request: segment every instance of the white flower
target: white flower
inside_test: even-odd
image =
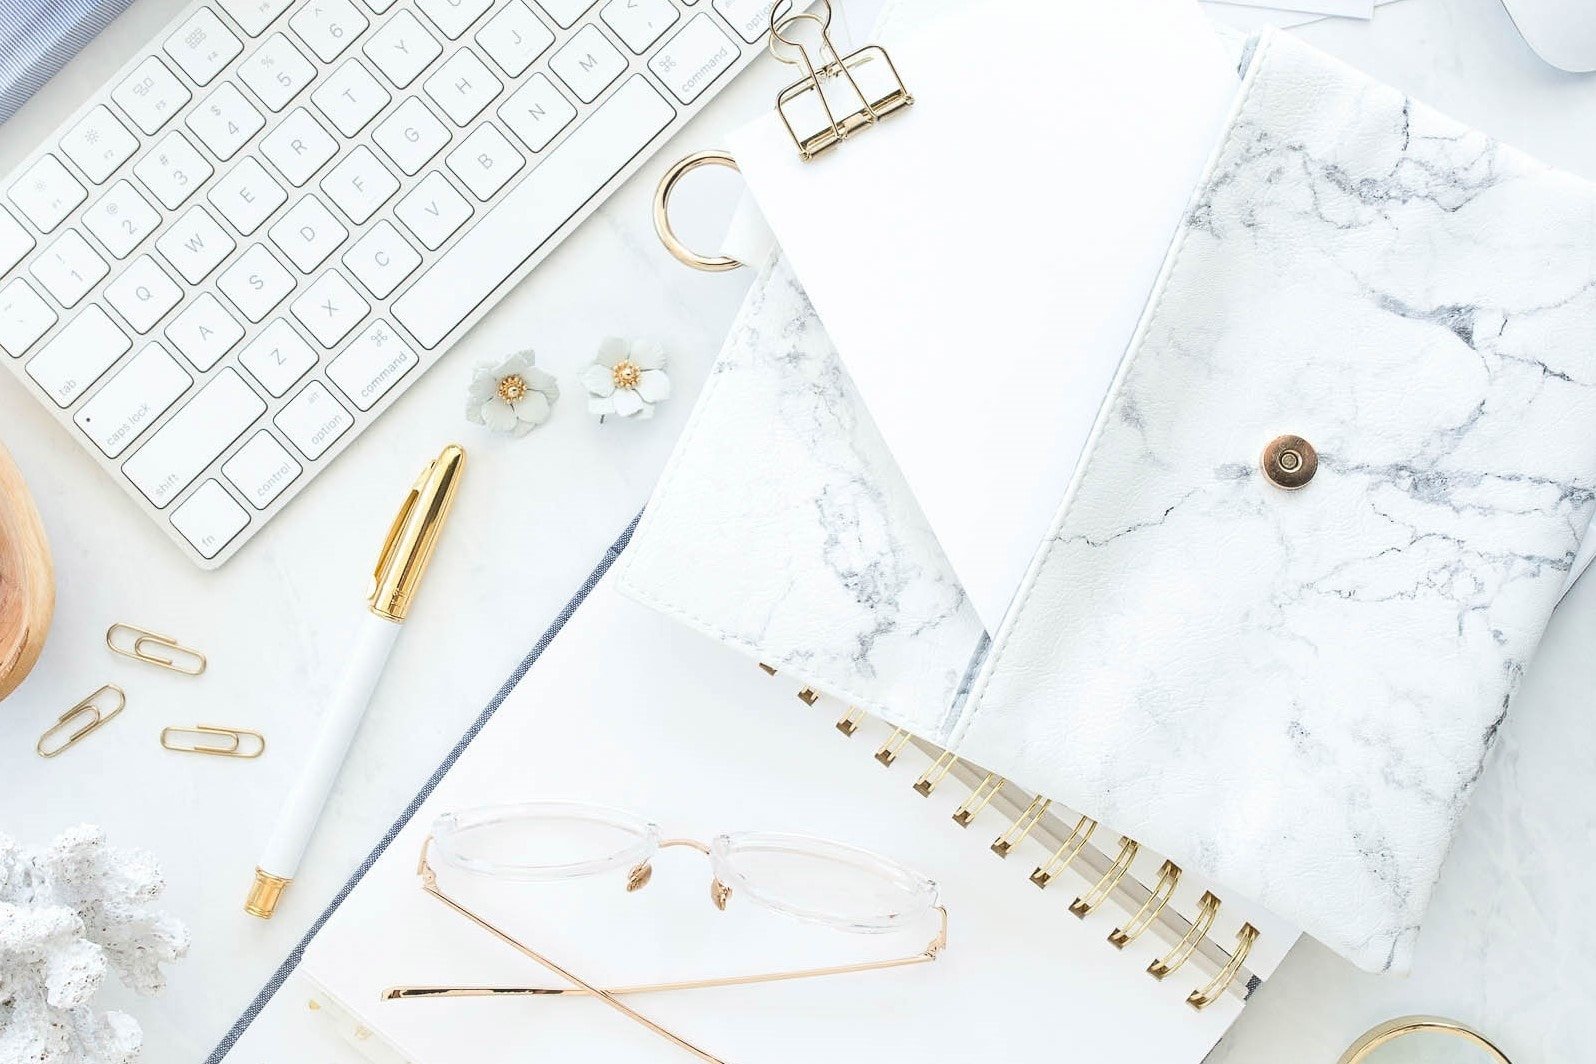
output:
[[[668,398],[672,389],[665,370],[666,358],[663,347],[658,341],[609,338],[602,343],[594,362],[581,373],[580,381],[589,392],[588,410],[602,419],[611,413],[624,418],[648,418],[653,416],[654,405]]]
[[[534,366],[534,353],[529,350],[511,356],[498,365],[483,363],[476,368],[470,385],[466,416],[471,422],[484,425],[492,431],[521,437],[548,420],[559,394],[558,384],[552,375]]]

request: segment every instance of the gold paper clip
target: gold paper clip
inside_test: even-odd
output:
[[[1117,949],[1123,949],[1148,929],[1171,899],[1182,873],[1181,867],[1166,859],[1161,868],[1158,883],[1143,904],[1127,923],[1108,934],[1108,941]]]
[[[864,717],[864,713],[856,707],[850,706],[846,713],[836,722],[836,729],[844,735],[850,737],[857,731],[860,721]]]
[[[1050,807],[1051,800],[1038,795],[1013,823],[1007,831],[992,843],[991,848],[999,857],[1006,858],[1013,848],[1026,838]]]
[[[777,94],[776,108],[803,161],[808,161],[866,127],[914,102],[888,53],[878,45],[869,45],[843,56],[837,50],[829,35],[832,12],[830,0],[819,0],[820,13],[791,13],[793,0],[783,0],[771,8],[769,49],[779,61],[802,68],[804,76]],[[820,41],[817,58],[805,45],[786,35],[803,21],[818,25]],[[826,85],[846,82],[849,91],[847,109],[839,115],[826,93]],[[811,121],[803,125],[820,125],[816,131],[802,135],[794,124],[794,106],[807,104]],[[866,92],[859,78],[881,85],[879,91]]]
[[[914,790],[921,795],[929,797],[940,783],[952,770],[959,760],[953,752],[943,752],[921,775],[913,785]]]
[[[171,726],[163,728],[160,737],[161,747],[176,752],[184,752],[243,759],[255,759],[262,755],[266,747],[266,740],[260,732],[201,724],[190,728]],[[218,744],[204,742],[201,737],[220,737],[223,741]],[[177,738],[182,736],[195,736],[185,746]],[[244,745],[246,740],[250,741],[248,746]]]
[[[876,752],[874,756],[877,761],[884,766],[890,767],[895,761],[911,737],[911,733],[907,729],[897,728]]]
[[[978,786],[974,788],[952,815],[953,821],[962,827],[967,827],[979,813],[985,809],[1001,790],[1006,781],[995,773],[988,773]]]
[[[1211,892],[1205,892],[1200,899],[1198,914],[1185,935],[1177,945],[1163,957],[1151,963],[1146,971],[1156,979],[1162,980],[1185,964],[1196,950],[1211,929],[1221,904],[1220,899]]]
[[[207,664],[206,656],[196,650],[181,645],[170,637],[151,632],[126,623],[117,623],[108,628],[106,635],[106,645],[115,653],[186,675],[197,676],[205,671]],[[188,658],[181,664],[175,658],[162,656],[148,650],[149,646],[159,646]],[[118,633],[127,633],[133,636],[131,642],[125,645],[118,645]]]
[[[36,744],[36,751],[41,757],[52,758],[60,754],[115,717],[122,711],[126,703],[125,692],[116,685],[106,684],[63,713],[55,724],[40,736]],[[100,707],[99,700],[108,693],[115,695],[115,706],[107,712]],[[47,750],[47,743],[61,731],[70,731],[65,740]],[[79,725],[79,718],[88,717],[87,722]]]
[[[1241,970],[1260,932],[1250,923],[1244,923],[1238,932],[1236,946],[1228,962],[1208,984],[1192,992],[1187,999],[1187,1003],[1199,1011],[1204,1009],[1217,1000],[1234,981]]]
[[[1131,867],[1139,850],[1139,843],[1127,837],[1122,837],[1120,850],[1114,862],[1093,887],[1085,894],[1077,897],[1069,906],[1070,912],[1083,920],[1110,896]]]
[[[1047,863],[1034,869],[1029,878],[1031,882],[1040,888],[1046,888],[1053,879],[1067,869],[1077,857],[1094,832],[1098,823],[1091,818],[1082,814],[1071,833],[1057,849]]]

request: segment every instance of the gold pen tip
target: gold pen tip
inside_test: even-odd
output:
[[[255,871],[254,880],[244,908],[246,913],[261,919],[271,919],[283,893],[290,883],[290,879],[271,875],[258,868]]]

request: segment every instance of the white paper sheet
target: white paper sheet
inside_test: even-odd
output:
[[[1221,0],[1225,4],[1326,16],[1336,16],[1369,19],[1373,17],[1376,0]]]
[[[730,144],[749,186],[809,293],[959,577],[988,628],[996,628],[1060,501],[1181,217],[1240,86],[1233,60],[1191,0],[1124,0],[1094,4],[1009,0],[956,13],[891,49],[916,104],[811,163],[801,162],[783,126],[771,115],[736,133]]]

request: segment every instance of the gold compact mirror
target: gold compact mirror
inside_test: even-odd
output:
[[[1409,1016],[1390,1020],[1373,1028],[1358,1039],[1340,1059],[1339,1064],[1512,1064],[1504,1052],[1477,1031],[1456,1021],[1430,1016]]]

